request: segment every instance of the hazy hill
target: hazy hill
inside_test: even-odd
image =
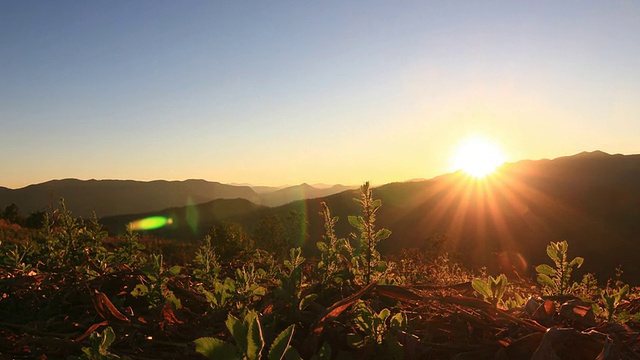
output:
[[[93,210],[101,217],[121,214],[138,213],[207,202],[219,198],[244,198],[258,202],[258,195],[248,186],[234,186],[201,180],[171,181],[153,181],[147,182],[127,180],[88,180],[66,179],[64,180],[55,180],[18,189],[0,192],[0,206],[16,203],[23,214],[48,209],[49,205],[57,206],[60,198],[64,198],[67,206],[73,211],[74,215],[88,217]]]
[[[277,206],[289,203],[293,201],[305,199],[311,199],[335,194],[347,190],[354,188],[342,185],[336,185],[324,188],[315,187],[305,183],[300,185],[288,187],[268,193],[264,193],[260,194],[260,204],[268,206]]]
[[[185,207],[168,208],[164,210],[144,213],[121,215],[103,218],[101,222],[110,233],[122,233],[125,229],[125,225],[133,221],[153,216],[162,216],[172,220],[172,223],[152,233],[166,238],[181,239],[199,239],[213,226],[221,222],[242,220],[249,222],[255,222],[267,208],[253,203],[245,199],[217,199],[209,202]]]
[[[388,184],[374,189],[374,197],[382,199],[383,205],[378,214],[378,226],[393,230],[392,236],[380,245],[381,251],[399,253],[403,248],[427,246],[427,239],[437,234],[445,234],[470,263],[481,266],[488,264],[495,268],[502,265],[504,271],[515,265],[522,271],[547,260],[544,247],[551,241],[569,240],[571,257],[579,255],[586,258],[585,268],[601,276],[611,276],[619,263],[624,265],[625,274],[639,277],[640,247],[640,155],[611,155],[601,152],[591,152],[550,160],[526,161],[505,165],[492,177],[482,181],[474,180],[461,173],[448,174],[430,180]],[[274,213],[285,214],[293,210],[305,214],[308,220],[310,237],[305,247],[309,251],[315,251],[314,243],[320,239],[323,229],[319,214],[321,198],[295,202],[234,218],[250,230],[259,217]],[[346,220],[347,215],[356,214],[360,210],[351,199],[359,194],[354,189],[325,197],[334,215],[339,216],[338,235],[346,236],[353,231]],[[209,229],[202,225],[191,236],[201,236]]]
[[[268,187],[257,187],[257,192],[253,187],[246,185],[230,185],[202,180],[170,181],[152,181],[148,182],[128,180],[88,180],[67,179],[63,180],[55,180],[14,190],[0,187],[0,208],[16,202],[23,215],[42,210],[47,210],[51,206],[57,207],[60,198],[64,198],[67,207],[73,211],[74,215],[88,217],[94,210],[100,217],[156,211],[172,207],[186,206],[208,202],[217,199],[245,199],[260,205],[277,206],[298,200],[334,194],[349,188],[341,185],[319,189],[306,184],[284,188]]]

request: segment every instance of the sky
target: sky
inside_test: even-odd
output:
[[[640,153],[640,1],[162,1],[70,1],[0,0],[0,186],[14,188],[61,178],[99,179],[172,180],[194,179],[260,185],[278,185],[306,183],[377,184],[436,176],[451,171],[455,148],[474,136],[491,140],[501,148],[508,161],[559,157],[592,150],[628,154]]]

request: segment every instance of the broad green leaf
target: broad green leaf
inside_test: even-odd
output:
[[[618,291],[616,295],[616,304],[619,304],[621,300],[623,300],[629,291],[629,285],[627,284]]]
[[[547,248],[547,254],[552,260],[557,261],[559,260],[558,255],[558,251],[555,246],[552,246],[556,243],[552,243],[552,245],[548,245]]]
[[[379,272],[383,272],[387,270],[388,268],[388,266],[386,262],[385,261],[381,261],[377,263],[375,267],[375,271]]]
[[[552,288],[556,287],[553,281],[548,275],[539,273],[537,277],[537,281],[542,285],[548,286]]]
[[[255,311],[251,311],[245,318],[245,322],[248,322],[247,345],[247,349],[246,353],[247,357],[251,360],[258,360],[263,349],[264,343],[261,326],[259,319]]]
[[[239,348],[243,353],[247,353],[247,337],[248,327],[244,324],[238,319],[233,316],[234,315],[229,314],[226,321],[226,325],[232,336],[236,342]]]
[[[382,206],[382,201],[379,199],[375,199],[377,200],[373,201],[372,205],[371,205],[374,210],[374,211],[378,209],[378,208]]]
[[[235,280],[229,277],[227,277],[224,282],[224,288],[228,289],[230,291],[235,291],[236,289],[236,284]]]
[[[108,354],[110,345],[114,342],[115,338],[115,334],[112,328],[108,327],[103,331],[102,335],[102,339],[100,345],[100,353],[104,355]]]
[[[567,253],[568,249],[568,242],[566,240],[559,243],[558,244],[558,251],[562,253]]]
[[[390,310],[386,308],[383,308],[378,315],[378,318],[384,322],[386,319],[390,314]]]
[[[144,296],[146,296],[149,292],[149,290],[147,286],[143,284],[139,284],[131,291],[131,295],[135,297]]]
[[[576,257],[570,262],[569,266],[572,267],[576,265],[577,265],[577,268],[580,268],[582,265],[584,261],[584,258],[580,257]]]
[[[287,350],[290,346],[290,343],[294,333],[294,325],[290,325],[290,326],[281,332],[275,339],[272,345],[268,355],[268,360],[282,360]]]
[[[380,229],[375,235],[375,239],[378,241],[384,240],[388,238],[391,234],[392,233],[390,230],[386,229],[382,228],[384,229]]]
[[[171,275],[175,276],[179,274],[180,274],[181,270],[181,266],[175,265],[177,266],[173,266],[168,270]]]
[[[349,217],[348,215],[348,220],[349,224],[355,228],[360,230],[361,229],[364,227],[363,223],[365,222],[364,221],[361,216],[356,216],[350,215]]]
[[[399,312],[392,317],[390,321],[390,328],[399,331],[403,330],[406,326],[405,315],[401,312]]]
[[[491,296],[487,283],[480,279],[477,278],[472,280],[472,287],[485,298],[490,298]]]
[[[556,274],[556,270],[554,269],[549,265],[545,264],[541,264],[535,268],[538,273],[543,274],[550,276],[555,276]]]
[[[311,303],[313,301],[318,298],[318,294],[313,293],[307,295],[300,300],[299,306],[299,310],[305,310]]]
[[[494,278],[491,276],[489,276],[489,280],[488,282],[490,290],[490,292],[492,295],[492,297],[497,297],[495,296],[499,291],[499,287],[500,285],[499,278]]]
[[[328,245],[326,243],[322,242],[317,242],[316,245],[319,251],[323,252],[327,252],[328,250]]]
[[[496,280],[496,285],[497,289],[494,293],[494,297],[498,300],[500,300],[503,296],[507,288],[508,280],[506,276],[507,275],[501,274]]]
[[[267,291],[266,288],[265,288],[261,286],[256,287],[258,288],[253,289],[252,294],[254,296],[265,296]]]
[[[239,359],[241,358],[234,347],[230,344],[223,342],[222,340],[210,337],[203,337],[195,340],[194,342],[196,346],[195,350],[199,353],[210,359],[215,360],[226,360]]]

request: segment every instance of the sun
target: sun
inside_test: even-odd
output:
[[[494,143],[488,140],[481,138],[473,138],[462,141],[456,150],[453,166],[455,170],[461,170],[473,177],[478,178],[482,178],[494,172],[496,168],[502,164],[506,159],[500,148]]]

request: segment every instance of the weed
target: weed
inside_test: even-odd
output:
[[[479,294],[483,296],[484,300],[489,303],[496,307],[501,304],[503,297],[507,288],[508,280],[505,274],[501,274],[496,278],[489,276],[487,281],[484,281],[478,278],[472,280],[472,286]]]
[[[199,248],[193,261],[196,267],[193,272],[195,278],[206,283],[212,283],[217,277],[221,269],[216,253],[211,241],[211,236],[207,235]]]
[[[181,266],[174,266],[165,270],[162,254],[153,254],[148,264],[141,269],[149,281],[139,284],[131,291],[131,295],[135,297],[146,296],[149,303],[149,307],[153,308],[168,302],[172,304],[176,308],[181,308],[181,302],[168,287],[167,284],[172,276],[178,275],[181,270]]]
[[[574,269],[582,266],[584,259],[581,257],[576,257],[570,261],[568,261],[567,253],[568,249],[568,244],[565,240],[561,242],[553,242],[547,246],[547,254],[554,263],[555,268],[545,264],[540,265],[536,267],[537,277],[537,281],[545,287],[546,292],[552,295],[564,296],[572,293],[580,286],[576,283],[571,283],[571,276]]]
[[[357,243],[356,250],[354,254],[353,262],[358,272],[358,277],[362,277],[363,284],[369,284],[376,275],[384,272],[387,268],[387,264],[381,260],[380,255],[376,248],[377,244],[391,235],[391,231],[383,228],[377,231],[375,229],[376,212],[382,206],[381,199],[374,200],[369,183],[368,181],[360,187],[361,193],[360,199],[354,199],[362,208],[362,216],[349,216],[348,221],[359,232],[359,236],[353,236]]]
[[[398,341],[394,334],[406,330],[406,317],[401,311],[392,316],[390,310],[386,308],[377,313],[373,310],[364,301],[360,300],[354,305],[353,312],[353,323],[359,332],[347,334],[347,341],[354,349],[368,349],[375,357],[397,359],[402,358],[403,353],[402,346]]]
[[[320,214],[324,221],[325,234],[323,236],[323,241],[318,241],[316,245],[320,253],[320,260],[316,266],[320,275],[320,283],[323,285],[339,285],[351,278],[349,270],[350,263],[347,259],[353,254],[353,249],[347,240],[343,238],[337,238],[335,231],[335,225],[338,221],[338,217],[332,217],[329,208],[325,202],[322,202],[322,211]]]
[[[120,359],[120,357],[112,353],[109,348],[116,338],[113,330],[111,327],[107,327],[100,333],[92,333],[89,339],[89,347],[82,347],[82,356],[77,359],[82,360],[107,360]],[[123,358],[128,360],[128,357]]]

